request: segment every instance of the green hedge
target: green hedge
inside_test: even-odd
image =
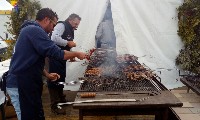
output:
[[[176,64],[180,66],[183,70],[185,70],[198,74],[200,74],[200,0],[188,0],[188,1],[183,3],[177,10],[178,10],[178,28],[179,26],[178,34],[183,42],[184,44],[184,45],[183,49],[181,49],[179,54],[176,59]]]
[[[6,52],[0,55],[3,61],[4,60],[11,58],[13,51],[14,46],[16,41],[18,37],[20,32],[20,28],[24,20],[34,20],[36,15],[37,10],[41,9],[41,6],[39,2],[31,0],[18,0],[17,6],[18,4],[18,6],[13,9],[9,18],[11,20],[8,22],[6,22],[7,31],[14,36],[12,37],[14,38],[10,38],[14,41],[8,44],[8,48]]]

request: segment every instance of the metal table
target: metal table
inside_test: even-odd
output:
[[[138,101],[128,102],[99,102],[83,103],[73,104],[73,108],[75,109],[79,109],[79,120],[83,120],[84,115],[85,116],[101,116],[105,115],[107,116],[128,115],[155,115],[155,120],[170,120],[169,115],[169,108],[172,107],[180,107],[184,104],[178,100],[171,92],[160,83],[156,80],[155,79],[155,84],[157,84],[160,89],[156,91],[116,91],[118,92],[112,91],[95,91],[96,95],[94,98],[81,98],[80,95],[83,91],[78,92],[77,97],[76,95],[75,101],[93,100],[108,99],[135,99]]]
[[[83,120],[83,116],[89,116],[108,115],[132,115],[136,114],[147,115],[155,115],[155,120],[168,120],[168,111],[169,107],[180,107],[183,105],[171,92],[167,90],[165,91],[160,91],[160,94],[153,96],[149,96],[149,98],[143,101],[129,102],[104,102],[90,103],[86,103],[74,104],[73,107],[75,109],[79,109],[79,120]],[[97,92],[96,97],[94,98],[80,98],[80,94],[81,92],[78,93],[76,98],[75,101],[81,101],[86,100],[111,98],[130,99],[141,99],[145,94],[142,90],[140,94],[139,90],[138,92],[132,92],[124,94],[122,93],[114,95],[111,95],[114,93],[110,92]],[[147,94],[149,94],[150,93],[146,93]]]
[[[83,120],[83,116],[99,116],[104,115],[108,116],[127,115],[155,115],[155,120],[171,120],[170,115],[170,107],[181,107],[183,104],[163,85],[157,80],[157,75],[153,74],[151,70],[146,68],[140,64],[137,60],[135,56],[127,54],[123,56],[116,57],[115,54],[111,55],[114,51],[108,51],[97,51],[91,56],[91,60],[89,64],[85,73],[84,83],[80,87],[79,91],[75,99],[77,102],[88,100],[104,100],[106,101],[83,103],[77,103],[73,104],[73,109],[79,109],[79,120]],[[85,92],[89,93],[94,91],[97,95],[93,98],[81,98],[81,93]],[[135,101],[121,101],[124,100],[130,100],[130,99]],[[114,99],[119,101],[109,101]]]

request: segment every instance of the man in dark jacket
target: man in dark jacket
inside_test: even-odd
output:
[[[65,100],[66,95],[63,94],[63,90],[64,86],[62,85],[56,84],[59,82],[65,82],[66,72],[66,60],[51,59],[50,57],[49,62],[49,72],[53,72],[60,74],[60,79],[54,82],[48,81],[48,86],[51,102],[51,111],[57,114],[66,114],[66,112],[64,108],[57,108],[57,103],[62,102],[66,102],[66,98]],[[76,30],[77,29],[79,24],[80,24],[81,18],[76,14],[72,14],[64,21],[59,21],[55,27],[53,33],[52,31],[51,40],[53,41],[63,50],[65,50],[70,51],[72,47],[76,47],[76,43],[73,41],[74,37],[74,30]]]
[[[6,86],[10,92],[8,93],[15,108],[21,110],[21,120],[45,120],[42,104],[42,99],[41,99],[43,84],[42,79],[42,75],[44,71],[44,65],[45,57],[54,58],[58,59],[63,60],[71,59],[76,57],[81,60],[85,58],[87,54],[80,52],[71,52],[64,50],[62,50],[58,47],[57,47],[53,41],[51,41],[48,35],[53,29],[56,24],[58,19],[57,14],[48,8],[44,8],[39,10],[36,16],[36,21],[25,21],[22,27],[15,47],[15,51],[11,60],[8,76],[6,82],[7,82]],[[16,107],[20,105],[20,109]]]

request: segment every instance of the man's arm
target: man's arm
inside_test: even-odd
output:
[[[64,50],[64,60],[72,59],[76,57],[81,60],[85,59],[87,56],[87,54],[82,52],[72,51],[70,51]]]

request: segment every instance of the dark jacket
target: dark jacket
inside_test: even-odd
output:
[[[37,22],[33,21],[25,21],[22,26],[21,29],[19,37],[18,37],[13,56],[11,60],[9,71],[9,74],[7,80],[7,87],[9,88],[18,87],[17,83],[18,83],[20,79],[20,82],[26,81],[28,84],[33,85],[35,84],[31,82],[34,82],[40,84],[41,84],[42,74],[43,73],[45,57],[53,57],[57,59],[63,59],[64,55],[64,52],[57,46],[56,46],[54,42],[49,39],[48,35],[44,30]]]
[[[65,31],[64,31],[62,36],[61,37],[66,40],[69,41],[73,41],[74,37],[74,32],[73,28],[69,22],[64,21],[60,21],[57,23],[63,23],[65,27]],[[64,46],[59,46],[60,48],[66,50],[70,51],[71,48],[68,46],[62,47]]]

